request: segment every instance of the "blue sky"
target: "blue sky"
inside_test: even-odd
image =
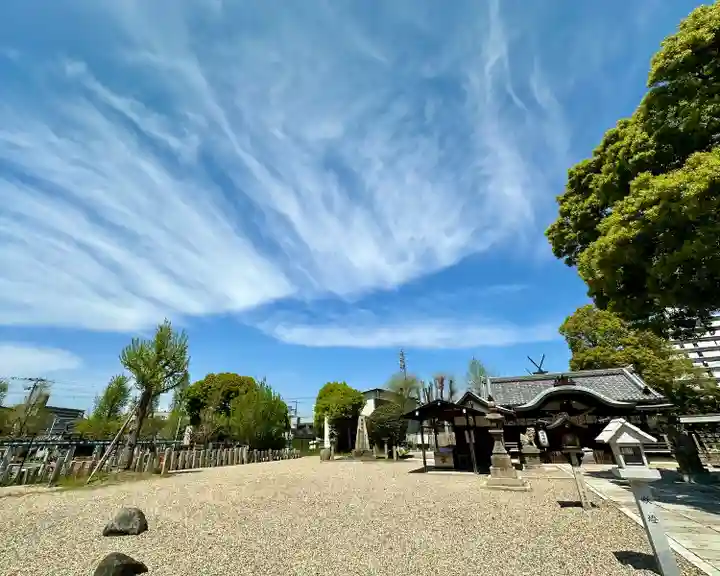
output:
[[[316,390],[327,380],[344,380],[361,390],[381,386],[397,368],[397,351],[404,346],[409,370],[427,378],[442,370],[462,377],[473,355],[498,375],[525,373],[528,356],[546,355],[547,369],[567,369],[568,352],[556,329],[565,317],[588,300],[577,274],[554,259],[542,232],[553,219],[568,166],[588,155],[609,126],[634,109],[643,94],[650,56],[698,2],[660,0],[591,2],[463,1],[351,1],[257,2],[224,0],[13,1],[0,6],[0,376],[45,376],[55,381],[52,403],[87,408],[111,375],[120,371],[118,352],[134,336],[148,335],[166,315],[190,334],[193,380],[208,372],[231,371],[266,378],[288,399],[299,399],[301,413],[309,413]],[[14,381],[10,401],[23,391]]]

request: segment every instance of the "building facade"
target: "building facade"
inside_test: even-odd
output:
[[[709,330],[702,329],[695,338],[687,340],[673,342],[674,347],[682,352],[690,358],[694,365],[706,371],[720,386],[720,313],[717,313],[712,320],[712,324]]]
[[[484,472],[489,468],[493,442],[489,429],[494,426],[487,415],[494,410],[502,416],[505,444],[519,446],[522,440],[521,435],[532,428],[546,440],[546,444],[537,446],[549,461],[558,455],[562,456],[563,439],[570,430],[577,436],[583,448],[602,451],[606,448],[596,444],[595,438],[612,418],[621,417],[651,433],[656,429],[660,415],[672,407],[662,395],[645,384],[643,380],[629,367],[624,368],[567,372],[560,374],[537,374],[515,377],[487,378],[479,393],[469,391],[457,402],[437,400],[419,407],[405,414],[405,418],[423,423],[423,436],[436,435],[449,424],[452,428],[453,444],[442,447],[443,458],[447,458],[455,469],[470,469],[471,463]]]

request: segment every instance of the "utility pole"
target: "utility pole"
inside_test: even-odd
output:
[[[405,354],[403,349],[401,349],[399,353],[399,363],[400,369],[403,374],[403,377],[406,382],[407,380],[407,376],[406,361]]]

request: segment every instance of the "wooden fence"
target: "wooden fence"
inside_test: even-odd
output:
[[[293,449],[269,450],[251,450],[246,446],[224,447],[194,447],[136,448],[130,470],[137,473],[158,474],[166,474],[174,471],[265,462],[300,458],[300,451]],[[76,446],[71,445],[61,448],[47,448],[38,452],[31,457],[16,456],[16,447],[6,446],[0,458],[0,486],[43,484],[53,486],[67,479],[85,480],[96,467],[103,454],[103,446],[98,446],[90,458],[75,458]],[[121,447],[107,458],[99,472],[110,474],[121,471],[123,448]]]

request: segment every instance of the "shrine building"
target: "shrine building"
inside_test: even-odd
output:
[[[421,423],[420,428],[424,438],[423,444],[435,447],[435,468],[442,467],[464,470],[474,470],[484,474],[489,468],[493,443],[489,429],[499,425],[503,427],[505,447],[522,460],[522,434],[529,433],[545,462],[562,461],[562,440],[569,431],[580,440],[581,446],[596,454],[598,460],[611,461],[607,446],[596,444],[595,439],[611,419],[621,417],[650,433],[656,433],[658,421],[672,406],[663,395],[649,387],[630,367],[622,368],[539,374],[515,377],[487,377],[477,392],[468,391],[456,402],[441,399],[419,406],[405,414],[403,418]],[[486,418],[492,412],[503,417]],[[438,434],[445,440],[437,443]]]

